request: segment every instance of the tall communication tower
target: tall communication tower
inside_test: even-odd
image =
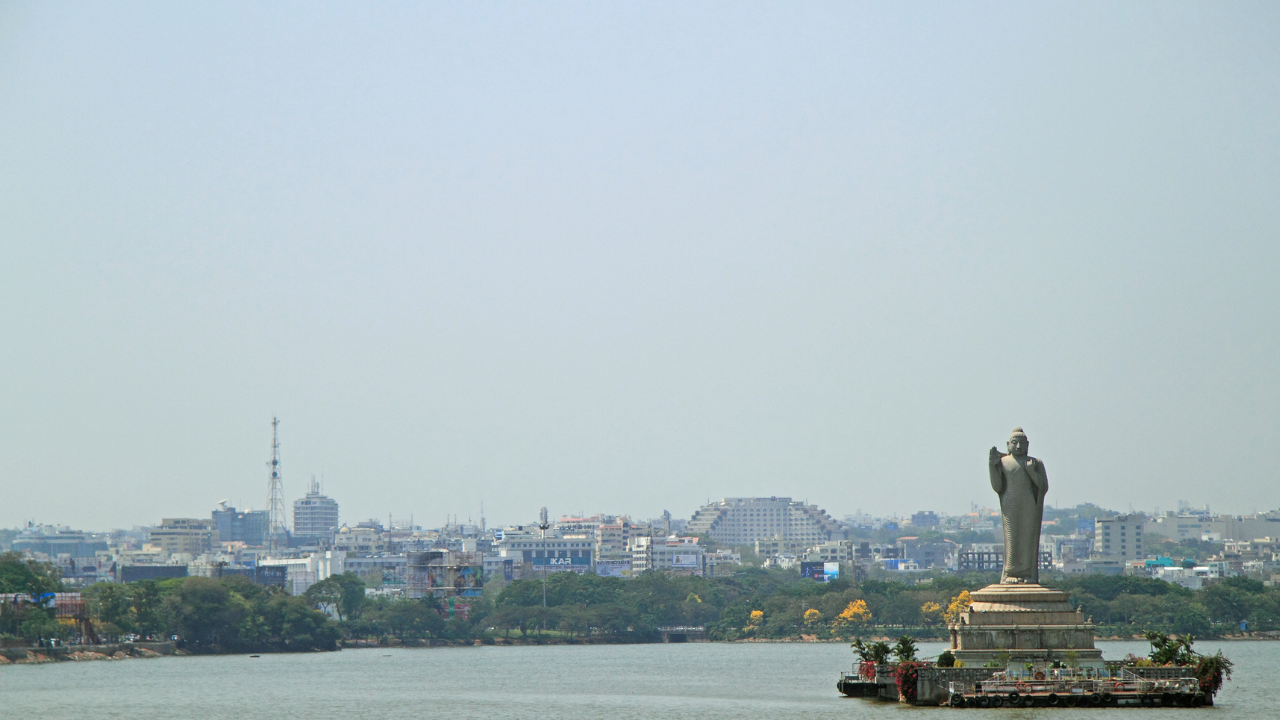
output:
[[[282,543],[287,542],[286,538],[285,513],[280,465],[278,431],[279,418],[273,417],[272,424],[273,431],[272,450],[270,463],[269,498],[268,504],[270,547],[273,552],[277,551]]]

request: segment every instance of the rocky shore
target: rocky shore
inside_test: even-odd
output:
[[[104,661],[155,658],[167,655],[181,654],[170,642],[161,643],[126,643],[103,645],[82,645],[34,648],[22,647],[8,647],[0,648],[0,665],[17,664],[39,664],[66,661]]]

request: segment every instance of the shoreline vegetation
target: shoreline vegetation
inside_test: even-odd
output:
[[[921,641],[947,641],[947,624],[968,606],[968,593],[999,579],[995,574],[941,575],[913,584],[889,580],[815,582],[790,571],[746,567],[734,575],[714,578],[676,577],[652,572],[630,579],[554,573],[543,579],[489,582],[482,597],[466,598],[465,610],[434,598],[408,599],[366,594],[363,580],[351,573],[327,578],[296,598],[278,587],[255,585],[244,577],[203,578],[95,584],[81,591],[100,642],[108,645],[130,639],[171,638],[175,654],[245,654],[326,651],[357,647],[652,643],[662,641],[662,627],[700,627],[711,642],[847,642],[909,635]],[[1230,578],[1196,591],[1149,578],[1093,575],[1045,579],[1065,591],[1096,625],[1098,640],[1142,640],[1149,630],[1212,639],[1280,640],[1280,590],[1246,578]],[[54,567],[11,553],[0,556],[0,592],[24,594],[34,599],[0,607],[0,648],[8,659],[75,654],[77,644],[48,654],[47,647],[75,638],[75,623],[56,618],[45,597],[63,589]]]

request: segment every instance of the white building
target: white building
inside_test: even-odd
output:
[[[534,577],[541,577],[543,573],[550,573],[566,571],[581,573],[594,572],[595,541],[593,537],[581,534],[570,534],[559,536],[548,533],[546,537],[519,529],[511,529],[503,532],[503,538],[494,542],[493,547],[494,553],[500,557],[485,561],[492,565],[511,560],[514,579]]]
[[[353,572],[368,584],[374,586],[403,585],[406,581],[407,556],[403,554],[389,554],[383,553],[374,555],[346,556],[343,562],[344,572]]]
[[[1197,566],[1192,568],[1172,567],[1159,567],[1157,573],[1157,578],[1193,590],[1199,590],[1208,582],[1223,577],[1221,567]]]
[[[702,572],[704,549],[698,542],[697,537],[680,537],[675,535],[667,537],[644,537],[633,538],[630,544],[632,573],[636,574],[651,570],[678,574],[700,576]]]
[[[623,517],[611,522],[598,525],[595,530],[597,561],[624,561],[630,562],[630,552],[629,548],[631,540],[642,535],[649,535],[654,532],[654,528],[648,524],[630,522],[629,518]]]
[[[265,558],[258,563],[262,566],[283,566],[287,568],[286,586],[294,596],[302,595],[312,585],[333,575],[345,573],[345,552],[333,550],[319,552],[314,552],[305,557],[297,558]]]
[[[294,501],[294,524],[293,535],[300,538],[317,539],[330,539],[339,528],[339,508],[337,502],[321,493],[318,482],[313,478],[307,495],[303,498]]]
[[[833,541],[812,546],[806,550],[803,556],[803,562],[837,562],[842,563],[851,561],[853,557],[852,541]]]
[[[1177,542],[1184,540],[1242,541],[1269,536],[1280,536],[1280,511],[1269,512],[1238,516],[1224,515],[1210,516],[1207,512],[1174,514],[1170,511],[1164,515],[1147,519],[1144,524],[1146,533],[1154,533]]]
[[[798,569],[800,565],[800,559],[794,555],[787,553],[780,553],[776,555],[766,558],[763,564],[764,567],[777,567],[783,569]]]
[[[821,508],[784,497],[761,497],[757,498],[725,498],[715,503],[708,504],[697,511],[686,527],[685,533],[691,535],[706,535],[717,543],[734,546],[775,538],[801,542],[803,547],[844,538],[845,530]]]
[[[377,528],[360,526],[353,528],[342,525],[334,536],[333,546],[335,550],[340,550],[352,555],[369,555],[384,552],[387,547],[381,531]]]
[[[704,554],[704,563],[707,576],[721,576],[731,574],[739,569],[742,564],[740,553],[728,550],[719,550]]]
[[[608,524],[616,520],[611,516],[597,514],[589,517],[563,517],[553,522],[552,527],[553,531],[560,535],[567,534],[595,534],[598,527],[604,524]]]

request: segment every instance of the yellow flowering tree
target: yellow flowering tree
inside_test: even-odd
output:
[[[960,615],[969,609],[972,603],[969,591],[964,590],[957,596],[953,598],[944,614],[944,618],[947,624],[955,624],[959,622]]]
[[[920,609],[923,622],[926,626],[931,626],[936,624],[943,619],[943,610],[941,604],[931,601],[923,603]]]
[[[809,609],[805,611],[803,618],[806,625],[814,625],[822,620],[822,613],[816,609]]]
[[[863,627],[871,623],[872,615],[867,606],[865,600],[860,599],[850,602],[832,623],[832,631],[838,633],[846,633],[855,628]]]
[[[750,625],[755,626],[759,626],[763,622],[764,616],[763,611],[759,610],[755,610],[750,613]]]

